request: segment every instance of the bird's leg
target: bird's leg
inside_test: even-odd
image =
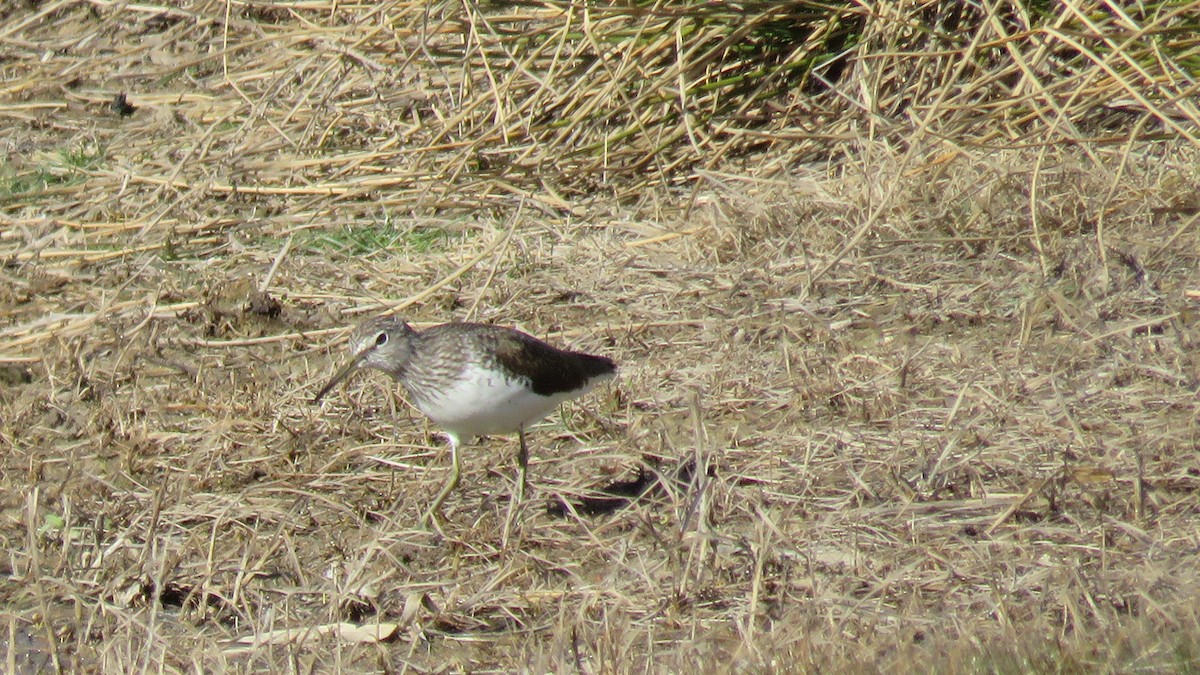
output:
[[[452,458],[452,469],[448,481],[428,508],[421,521],[423,526],[427,526],[433,518],[442,516],[440,508],[445,499],[458,485],[461,472],[458,450],[459,440],[457,436],[448,434]]]
[[[523,427],[518,430],[519,435],[518,470],[517,502],[523,501],[527,486],[527,475],[529,455]]]
[[[518,471],[516,493],[510,501],[507,511],[502,536],[502,547],[507,548],[510,537],[512,533],[515,514],[523,502],[527,484],[528,452],[523,426],[518,429],[520,447],[517,455]]]

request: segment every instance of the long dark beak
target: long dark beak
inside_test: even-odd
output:
[[[370,350],[364,350],[358,354],[329,380],[316,395],[312,401],[315,405],[332,389],[357,371],[362,361]]]

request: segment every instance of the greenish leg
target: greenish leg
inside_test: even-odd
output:
[[[527,486],[527,475],[529,456],[526,440],[523,427],[519,431],[518,473],[517,502],[523,501]]]
[[[428,508],[421,520],[423,526],[428,526],[432,519],[441,517],[441,506],[447,497],[458,485],[461,473],[460,461],[458,452],[459,440],[456,436],[449,435],[452,459],[452,469],[448,481]]]
[[[523,502],[527,486],[528,450],[523,427],[518,430],[520,447],[517,455],[518,471],[516,493],[509,503],[504,524],[502,536],[502,547],[506,548],[513,532],[514,521],[518,510]]]

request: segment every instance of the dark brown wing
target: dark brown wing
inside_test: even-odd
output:
[[[504,329],[495,334],[497,360],[512,373],[529,379],[534,393],[544,396],[573,392],[584,388],[594,379],[612,375],[617,371],[616,365],[610,358],[583,353],[561,350],[522,332],[510,329]]]

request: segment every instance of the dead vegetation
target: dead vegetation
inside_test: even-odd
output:
[[[1196,669],[1200,459],[1197,453],[1200,144],[1195,141],[1195,6],[1176,2],[1130,9],[1068,3],[1050,18],[1026,4],[878,3],[829,8],[785,3],[662,3],[633,6],[544,3],[125,3],[64,0],[18,3],[3,10],[0,146],[0,535],[5,551],[1,642],[7,671],[210,672],[839,670],[1062,671]],[[338,362],[347,325],[388,308],[422,324],[463,318],[501,323],[618,359],[623,376],[531,433],[533,492],[514,543],[499,545],[513,477],[511,439],[483,440],[464,452],[464,479],[439,533],[415,525],[449,469],[442,442],[384,378],[362,377],[319,409],[307,402]],[[611,515],[548,514],[545,503],[635,475],[645,460],[669,475],[678,462],[700,462],[693,482]]]

